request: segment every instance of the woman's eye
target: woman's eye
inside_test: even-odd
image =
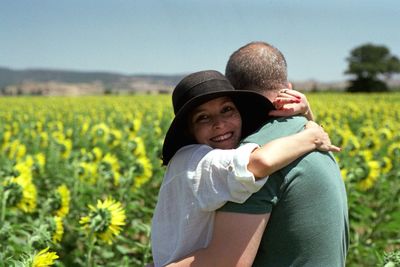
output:
[[[222,109],[222,113],[226,113],[232,111],[236,110],[235,109],[235,107],[228,105],[230,106],[226,106]]]
[[[198,122],[204,122],[208,121],[209,117],[206,115],[200,115],[194,118],[196,119],[193,121]]]

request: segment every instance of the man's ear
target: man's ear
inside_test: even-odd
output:
[[[288,84],[288,89],[293,89],[292,84],[291,82],[286,83]]]

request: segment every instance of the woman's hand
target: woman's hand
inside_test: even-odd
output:
[[[323,127],[319,125],[312,121],[310,121],[305,125],[305,129],[309,131],[312,131],[312,133],[315,139],[314,142],[315,145],[317,150],[322,151],[340,152],[341,150],[342,149],[334,145],[332,145],[328,134],[324,131]]]
[[[279,92],[273,103],[276,109],[270,112],[269,115],[274,116],[282,116],[287,117],[285,116],[301,115],[305,116],[309,120],[314,120],[314,117],[311,108],[305,95],[295,90],[291,89],[284,89],[279,91]]]

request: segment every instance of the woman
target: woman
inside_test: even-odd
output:
[[[273,106],[265,97],[254,92],[235,90],[224,76],[216,71],[200,71],[187,76],[175,87],[172,98],[175,115],[164,141],[163,152],[163,163],[168,165],[160,190],[152,224],[152,242],[154,266],[163,266],[196,250],[207,246],[211,238],[213,227],[214,211],[228,201],[243,202],[253,193],[260,189],[265,182],[268,175],[288,164],[309,151],[316,149],[327,151],[339,151],[337,147],[331,145],[328,135],[315,123],[310,122],[303,132],[273,141],[261,147],[255,144],[247,144],[236,148],[242,138],[260,127],[266,121]],[[295,99],[287,99],[286,102],[299,102]]]

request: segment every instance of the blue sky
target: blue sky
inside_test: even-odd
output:
[[[371,43],[388,46],[392,53],[400,57],[400,0],[340,0],[330,1],[298,0],[157,0],[0,0],[0,66],[16,69],[35,68],[47,68],[92,71],[109,71],[127,74],[181,74],[207,69],[215,69],[223,72],[229,55],[239,47],[251,41],[259,40],[268,42],[279,48],[285,54],[289,68],[289,78],[294,81],[312,79],[323,81],[337,81],[347,78],[343,73],[347,67],[346,58],[354,47],[367,43]]]

